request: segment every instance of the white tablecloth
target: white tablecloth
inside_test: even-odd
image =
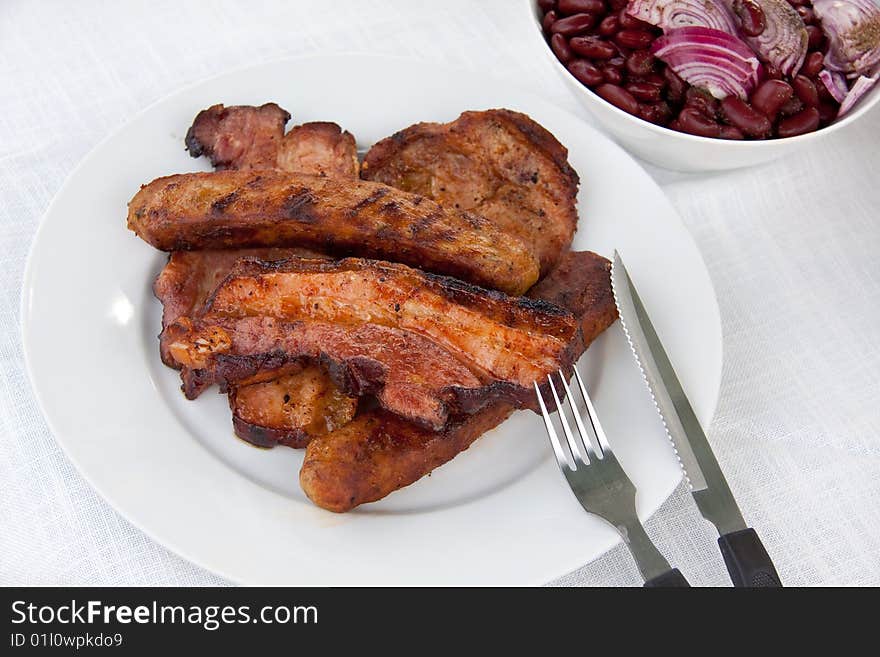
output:
[[[365,52],[404,55],[485,71],[529,88],[566,109],[585,115],[537,50],[519,0],[493,0],[299,2],[55,1],[4,0],[0,5],[0,337],[0,584],[108,584],[205,585],[225,582],[170,553],[127,523],[93,492],[67,460],[46,427],[24,371],[19,330],[19,296],[26,253],[42,214],[67,175],[100,139],[146,105],[187,84],[241,65],[308,53]],[[746,517],[758,531],[788,585],[880,585],[880,261],[880,112],[874,112],[863,124],[765,167],[719,175],[689,176],[650,169],[674,203],[700,247],[717,291],[723,321],[725,362],[718,410],[708,434]],[[727,585],[711,527],[704,523],[682,487],[648,523],[648,531],[694,585]],[[628,553],[619,548],[557,582],[582,585],[637,585],[640,579]],[[378,78],[377,85],[406,83]]]

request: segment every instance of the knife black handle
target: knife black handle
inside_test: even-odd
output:
[[[754,529],[748,528],[719,536],[718,542],[719,546],[732,581],[735,587],[783,587],[780,578],[767,552]]]
[[[677,568],[675,568],[644,582],[644,588],[667,588],[690,587],[689,583]]]

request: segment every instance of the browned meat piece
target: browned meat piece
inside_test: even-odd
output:
[[[217,169],[279,169],[291,172],[343,178],[357,178],[359,170],[355,138],[334,123],[324,122],[308,123],[294,127],[286,136],[283,132],[291,114],[274,103],[268,103],[259,107],[215,105],[198,113],[184,140],[192,157],[206,155]]]
[[[451,412],[467,412],[471,407],[508,392],[483,382],[462,362],[427,338],[395,328],[372,324],[354,326],[313,321],[285,322],[269,317],[224,318],[215,316],[191,322],[185,317],[168,327],[170,353],[198,377],[200,384],[217,382],[222,388],[252,380],[255,375],[266,372],[274,378],[281,367],[302,362],[320,363],[327,368],[335,384],[349,396],[374,395],[383,407],[422,425],[439,429],[445,425]],[[184,391],[189,397],[191,392],[185,379]]]
[[[449,124],[419,123],[377,143],[367,153],[362,166],[361,177],[431,198],[446,207],[473,212],[487,218],[505,234],[518,237],[532,248],[540,261],[542,276],[550,271],[564,252],[569,249],[577,222],[576,201],[578,175],[567,162],[567,150],[548,131],[524,114],[502,109],[466,112]]]
[[[498,402],[439,432],[421,428],[380,409],[360,414],[349,424],[309,443],[300,475],[301,487],[316,505],[335,512],[348,511],[361,504],[378,500],[396,490],[416,481],[469,447],[480,435],[502,423],[515,409],[509,404]],[[560,264],[530,295],[564,305],[579,317],[583,331],[582,352],[617,316],[610,285],[610,262],[592,252],[568,253]]]
[[[563,256],[558,265],[551,273],[529,291],[527,296],[548,301],[569,310],[579,319],[581,332],[585,341],[583,351],[600,334],[617,319],[617,311],[610,283],[610,261],[595,253],[587,251],[570,251]]]
[[[294,372],[266,382],[237,387],[229,392],[229,401],[233,414],[233,425],[237,436],[258,446],[269,447],[280,444],[296,448],[304,447],[313,437],[320,436],[339,429],[353,419],[357,408],[357,399],[343,394],[321,368],[316,366],[306,366]]]
[[[243,259],[207,302],[205,315],[194,321],[184,318],[168,327],[169,351],[179,363],[199,372],[200,380],[228,385],[299,359],[323,360],[336,370],[337,383],[352,395],[377,392],[383,407],[435,429],[444,426],[450,413],[471,413],[495,398],[532,406],[532,383],[570,362],[579,341],[575,316],[554,305],[524,298],[514,298],[401,265],[356,259],[336,260],[295,258],[275,263]]]
[[[180,174],[157,179],[142,188],[129,203],[128,227],[160,251],[263,246],[296,246],[389,259],[514,294],[524,293],[538,278],[539,267],[530,247],[481,216],[444,208],[428,199],[368,181],[346,181],[274,171],[224,171],[209,173]]]
[[[280,260],[296,256],[308,257],[316,254],[305,249],[289,248],[256,248],[252,249],[191,251],[179,251],[171,253],[167,263],[154,282],[152,290],[163,306],[162,330],[182,316],[192,317],[200,314],[208,297],[229,273],[236,262],[243,257],[254,257],[267,261]],[[166,340],[160,334],[160,351],[163,363],[174,368],[180,367],[168,353]]]
[[[496,402],[447,430],[436,432],[419,427],[395,415],[382,410],[366,411],[337,431],[314,439],[307,445],[305,458],[300,473],[300,484],[306,494],[317,505],[333,512],[345,512],[365,503],[379,500],[396,490],[408,486],[468,448],[473,441],[508,418],[515,408],[507,404]]]
[[[187,148],[194,157],[206,154],[217,169],[278,169],[298,173],[353,179],[358,178],[359,166],[354,136],[332,123],[318,122],[295,126],[285,137],[284,128],[291,115],[273,102],[260,107],[215,105],[198,114],[186,137]],[[356,400],[342,395],[319,366],[295,366],[279,379],[230,389],[229,394],[235,432],[241,438],[263,446],[279,443],[302,447],[310,435],[319,435],[350,420],[356,407]],[[154,285],[154,291],[164,306],[163,329],[179,317],[199,315],[206,299],[241,257],[252,256],[271,261],[298,255],[313,255],[303,248],[265,248],[174,252]],[[160,350],[164,364],[176,366],[168,351],[166,341],[160,336]],[[183,376],[194,388],[198,387],[198,375],[184,371]]]

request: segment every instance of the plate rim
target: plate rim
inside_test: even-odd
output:
[[[382,62],[404,62],[408,64],[421,64],[452,75],[459,74],[472,78],[478,77],[488,82],[504,85],[549,106],[573,121],[586,126],[599,137],[624,153],[646,176],[668,203],[668,196],[637,159],[599,128],[575,113],[561,107],[518,84],[493,75],[420,58],[355,51],[342,51],[328,54],[312,53],[300,56],[271,58],[261,62],[234,67],[178,87],[158,98],[130,116],[101,139],[81,158],[65,178],[42,214],[28,249],[19,300],[19,325],[25,369],[32,393],[55,442],[94,492],[128,523],[164,548],[211,574],[235,583],[243,583],[238,576],[177,542],[173,537],[161,536],[128,513],[118,499],[98,483],[69,447],[67,438],[59,431],[49,413],[34,376],[31,352],[33,348],[27,327],[32,318],[28,308],[28,297],[33,284],[35,252],[45,230],[46,221],[79,173],[107,143],[113,140],[133,122],[165,102],[192,89],[226,77],[283,63],[299,63],[312,60],[333,60],[351,57],[366,58]],[[700,249],[678,212],[670,202],[671,209],[702,265],[711,293],[711,315],[718,328],[718,367],[713,369],[713,381],[708,382],[714,392],[708,406],[709,424],[714,420],[720,394],[724,360],[724,336],[718,299],[713,281]],[[568,567],[556,569],[551,577],[537,574],[522,577],[516,585],[536,586],[549,583],[597,560],[623,542],[616,536],[606,547],[572,569]],[[654,516],[680,485],[683,475],[679,471],[674,485],[640,519],[644,521]],[[206,449],[211,458],[216,456]]]

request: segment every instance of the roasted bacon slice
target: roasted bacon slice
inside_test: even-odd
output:
[[[253,257],[267,261],[281,260],[293,257],[306,257],[319,255],[306,249],[288,248],[254,248],[249,249],[192,251],[179,251],[171,253],[167,263],[154,282],[153,287],[154,294],[163,306],[162,326],[163,332],[166,327],[181,317],[193,317],[200,314],[209,296],[228,275],[237,261],[245,257]],[[160,351],[163,363],[175,368],[180,366],[169,355],[165,338],[160,334]]]
[[[359,414],[351,423],[309,443],[300,475],[301,487],[317,506],[336,512],[348,511],[361,504],[378,500],[398,489],[413,483],[470,446],[480,435],[502,423],[515,410],[511,404],[496,402],[441,431],[430,431],[380,409]],[[579,318],[582,331],[578,355],[618,317],[610,285],[610,262],[594,253],[576,252],[565,255],[557,268],[528,295],[565,306]]]
[[[216,170],[235,169],[242,170],[273,169],[339,178],[358,178],[359,168],[355,139],[350,133],[341,129],[337,124],[328,122],[314,122],[296,126],[285,135],[285,127],[291,115],[275,103],[268,103],[261,106],[233,106],[215,105],[200,112],[187,132],[185,143],[192,157],[207,156]]]
[[[571,313],[543,301],[511,297],[401,265],[358,259],[339,260],[295,258],[275,263],[241,260],[208,301],[205,314],[194,322],[185,317],[168,327],[169,351],[179,363],[199,373],[200,383],[214,381],[226,386],[301,359],[326,362],[341,388],[353,394],[375,393],[384,407],[430,428],[443,428],[450,414],[469,414],[497,398],[532,407],[532,383],[570,362],[579,339],[577,321]]]
[[[265,246],[299,246],[329,252],[370,256],[397,261],[513,294],[523,293],[538,279],[538,263],[527,244],[509,235],[481,216],[444,208],[426,198],[367,181],[346,181],[274,171],[220,171],[211,173],[181,174],[160,178],[143,187],[129,203],[128,227],[153,246],[166,251]]]
[[[456,120],[448,124],[418,123],[375,144],[366,155],[361,170],[361,177],[434,199],[443,206],[473,212],[486,218],[505,234],[518,237],[531,246],[540,260],[542,275],[550,271],[570,246],[577,222],[576,199],[579,178],[567,160],[567,149],[548,131],[524,114],[504,109],[465,112]]]

